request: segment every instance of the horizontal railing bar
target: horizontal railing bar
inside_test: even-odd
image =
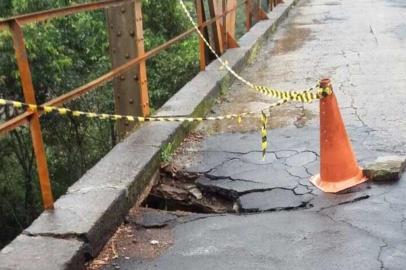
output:
[[[134,0],[105,0],[103,1],[89,3],[73,5],[68,7],[54,9],[21,15],[16,16],[0,20],[0,30],[8,29],[9,24],[15,21],[17,21],[21,26],[25,24],[43,21],[57,17],[60,17],[74,14],[80,12],[89,11],[120,5],[127,2],[131,2]]]
[[[135,58],[128,62],[116,68],[96,79],[80,87],[73,90],[50,101],[45,103],[44,105],[48,105],[57,106],[74,99],[79,96],[83,95],[97,87],[113,79],[117,76],[143,61],[144,61],[159,53],[163,50],[171,46],[175,43],[192,33],[194,29],[190,29],[189,31],[185,32],[180,35],[161,45],[147,52],[142,56]]]
[[[78,88],[73,90],[50,101],[43,105],[57,106],[62,104],[84,94],[101,85],[113,79],[117,76],[126,71],[130,68],[156,55],[162,51],[168,48],[179,41],[185,38],[196,30],[193,27],[185,32],[147,52],[142,56],[135,58],[124,64],[118,67],[96,79]],[[207,21],[200,25],[200,27],[208,27],[206,26],[213,23],[217,20],[223,17],[229,13],[235,11],[238,7],[238,6],[234,8],[227,11],[222,14],[215,17]]]
[[[145,61],[161,52],[162,51],[170,47],[174,44],[183,39],[195,31],[195,28],[192,28],[147,52],[142,56],[135,58],[124,64],[116,68],[96,79],[65,94],[51,100],[43,104],[43,106],[58,106],[79,97],[104,84],[110,81],[127,70],[141,62]],[[33,112],[26,112],[0,125],[0,134],[8,132],[28,122]],[[230,13],[238,9],[242,5],[248,1],[246,0],[234,8],[226,11],[218,16],[214,17],[199,25],[201,27],[206,27]],[[44,112],[37,112],[41,114]]]
[[[21,126],[22,125],[26,124],[30,121],[29,120],[33,114],[33,112],[29,111],[23,113],[22,114],[12,118],[4,123],[0,124],[0,134],[4,134],[9,132]]]

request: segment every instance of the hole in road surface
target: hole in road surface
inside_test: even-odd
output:
[[[172,165],[167,165],[162,167],[160,174],[160,180],[152,189],[148,197],[143,203],[144,207],[170,211],[180,211],[209,214],[210,213],[235,213],[235,201],[226,198],[219,194],[213,193],[208,191],[202,190],[196,186],[195,181],[199,176],[199,174],[189,173],[181,171],[177,171]]]

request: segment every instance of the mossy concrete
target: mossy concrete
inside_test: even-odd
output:
[[[69,188],[68,193],[60,198],[55,204],[55,210],[42,213],[22,235],[5,248],[8,252],[6,257],[0,255],[0,269],[43,269],[42,265],[51,265],[53,269],[78,269],[77,265],[82,263],[85,257],[95,256],[106,242],[114,230],[123,220],[130,207],[136,203],[154,177],[160,165],[160,155],[162,148],[170,142],[175,148],[181,143],[186,135],[195,127],[197,123],[179,123],[156,122],[143,124],[123,141],[117,145],[101,160],[73,185]],[[202,116],[206,114],[220,95],[227,92],[234,79],[228,71],[222,67],[219,61],[214,61],[188,83],[156,112],[155,116]],[[240,72],[249,63],[253,61],[264,43],[296,1],[287,0],[268,15],[269,19],[257,23],[239,41],[241,47],[228,50],[222,57],[235,71]],[[33,261],[29,263],[24,259],[36,254],[35,246],[38,239],[45,241],[44,246],[49,246],[56,241],[66,243],[59,239],[68,238],[78,244],[77,252],[71,252],[70,245],[58,245],[58,253],[66,255],[57,257],[44,256],[41,261]]]

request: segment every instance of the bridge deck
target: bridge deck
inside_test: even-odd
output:
[[[143,240],[159,239],[157,246],[174,242],[172,246],[155,259],[127,250],[119,249],[120,258],[103,269],[114,269],[117,265],[124,269],[366,269],[403,269],[406,264],[405,204],[406,180],[404,176],[398,183],[387,185],[365,184],[347,194],[335,195],[322,194],[308,182],[310,176],[319,171],[318,104],[303,105],[289,104],[272,111],[269,139],[270,143],[266,161],[261,162],[259,124],[253,120],[239,124],[232,121],[217,123],[201,124],[198,130],[205,135],[201,141],[186,144],[181,155],[177,156],[175,163],[182,164],[185,171],[203,173],[204,177],[198,180],[200,186],[233,198],[238,205],[240,212],[266,212],[240,215],[205,216],[177,223],[172,229],[165,229],[166,238],[151,234]],[[403,116],[406,112],[406,25],[404,21],[406,14],[406,3],[401,0],[342,1],[326,0],[302,0],[262,51],[253,65],[245,69],[242,74],[255,83],[289,90],[306,89],[322,77],[331,78],[348,131],[361,164],[383,155],[405,155],[406,121]],[[213,110],[217,114],[263,109],[274,100],[250,91],[245,85],[236,81],[230,91]]]

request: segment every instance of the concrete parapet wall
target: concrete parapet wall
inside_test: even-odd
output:
[[[53,211],[45,211],[19,236],[9,245],[0,251],[0,269],[20,269],[24,270],[37,269],[45,270],[66,269],[81,269],[85,260],[97,254],[123,219],[130,207],[136,203],[149,184],[157,177],[160,161],[160,151],[166,144],[171,143],[176,146],[180,143],[194,124],[170,122],[154,122],[144,124],[122,142],[117,145],[101,160],[75,183],[69,188],[68,192],[57,200]],[[217,60],[207,67],[206,71],[201,72],[187,84],[157,111],[156,116],[177,116],[181,115],[201,116],[207,112],[217,97],[228,89],[234,79],[225,69],[220,69],[221,65]],[[285,3],[278,5],[269,15],[269,20],[259,22],[239,40],[240,47],[228,50],[222,57],[237,71],[241,71],[244,66],[255,58],[257,52],[297,0],[285,0]]]

